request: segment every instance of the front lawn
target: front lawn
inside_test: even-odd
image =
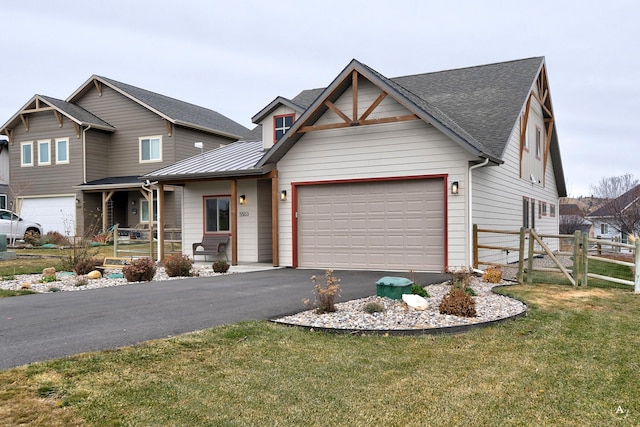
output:
[[[640,316],[640,296],[622,289],[576,288],[568,286],[528,285],[509,287],[506,291],[530,304],[528,317],[461,335],[409,337],[332,335],[262,322],[250,322],[225,326],[117,350],[76,356],[0,372],[0,424],[69,425],[344,425],[353,426],[498,425],[638,425],[640,421],[640,394],[637,320]]]

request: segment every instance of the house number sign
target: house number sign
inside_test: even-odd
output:
[[[249,212],[239,212],[239,216],[242,217],[247,217],[249,216]]]

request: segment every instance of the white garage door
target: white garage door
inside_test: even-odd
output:
[[[50,231],[56,231],[64,235],[69,232],[73,235],[75,232],[75,225],[76,221],[75,214],[75,197],[70,197],[24,198],[21,205],[20,216],[30,221],[34,221],[39,223],[43,226],[43,230],[45,234]]]
[[[299,267],[324,268],[346,268],[376,270],[415,270],[440,271],[445,267],[444,179],[421,179],[414,180],[329,184],[299,186],[298,191],[298,263]]]

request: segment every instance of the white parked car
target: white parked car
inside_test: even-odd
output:
[[[14,239],[23,240],[26,232],[31,232],[39,238],[43,233],[43,227],[38,223],[29,221],[23,219],[13,212],[4,209],[0,209],[0,234],[6,234],[7,239]]]

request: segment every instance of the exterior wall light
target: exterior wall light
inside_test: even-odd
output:
[[[459,182],[457,181],[453,181],[451,187],[451,193],[455,195],[457,195],[459,192]]]
[[[286,201],[287,199],[287,192],[286,190],[282,190],[280,194],[280,200],[282,201]]]
[[[240,195],[239,200],[239,204],[241,205],[245,205],[246,203],[246,196],[244,195]]]

